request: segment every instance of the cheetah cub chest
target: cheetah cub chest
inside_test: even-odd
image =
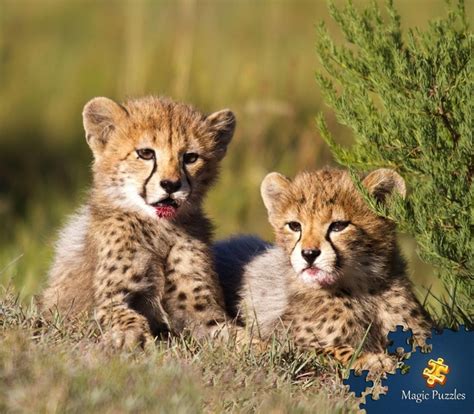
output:
[[[201,208],[203,196],[216,177],[219,163],[224,156],[235,129],[235,116],[227,109],[206,116],[190,106],[163,98],[147,97],[118,104],[107,98],[95,98],[84,107],[83,118],[87,141],[94,155],[93,172],[93,186],[88,199],[61,233],[46,289],[40,299],[46,314],[58,311],[71,320],[83,313],[93,313],[114,345],[118,347],[144,344],[163,329],[176,333],[187,331],[199,337],[214,332],[225,320],[220,288],[214,271],[209,248],[212,227]]]

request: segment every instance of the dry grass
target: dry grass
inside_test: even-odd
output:
[[[220,345],[212,342],[200,343],[184,338],[176,338],[157,343],[155,347],[146,351],[116,352],[103,348],[98,341],[100,333],[93,323],[83,322],[74,327],[64,325],[60,320],[40,326],[41,319],[33,305],[21,305],[12,292],[3,291],[0,295],[0,412],[32,412],[123,413],[142,412],[177,413],[223,412],[302,413],[342,413],[354,408],[354,401],[344,390],[337,367],[315,355],[297,353],[290,342],[283,343],[273,342],[267,352],[258,352],[250,348],[237,348],[232,341]]]

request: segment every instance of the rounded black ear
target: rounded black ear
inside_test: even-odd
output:
[[[99,154],[103,151],[111,133],[122,119],[128,115],[126,109],[109,98],[101,97],[96,97],[91,100],[84,106],[83,113],[83,123],[86,135],[87,142],[95,155]]]
[[[236,125],[236,119],[234,114],[230,109],[225,109],[213,113],[207,116],[206,120],[211,130],[215,135],[215,137],[217,144],[217,148],[218,152],[222,153],[224,156],[228,145],[233,137]]]
[[[292,183],[289,179],[281,174],[276,172],[273,172],[266,175],[261,184],[261,195],[265,206],[268,212],[270,218],[276,211],[276,206],[281,197],[283,193],[288,187]]]
[[[394,170],[382,168],[374,171],[367,175],[362,182],[372,196],[376,198],[380,203],[385,203],[392,194],[397,193],[404,198],[406,194],[406,188],[404,179],[396,172]]]

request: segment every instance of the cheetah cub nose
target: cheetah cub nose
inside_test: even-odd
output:
[[[159,182],[161,186],[168,194],[171,194],[179,190],[181,186],[181,180],[174,181],[168,180],[163,180]]]
[[[319,249],[306,249],[301,251],[301,254],[305,261],[310,265],[312,265],[321,252]]]

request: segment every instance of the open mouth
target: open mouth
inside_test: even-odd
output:
[[[316,282],[323,287],[328,287],[332,285],[337,281],[337,277],[335,273],[327,272],[316,267],[308,267],[301,272],[301,275],[304,282],[309,283],[314,283]]]
[[[177,201],[169,197],[159,201],[152,204],[151,205],[155,210],[158,217],[163,218],[173,218],[176,214],[179,205]]]

